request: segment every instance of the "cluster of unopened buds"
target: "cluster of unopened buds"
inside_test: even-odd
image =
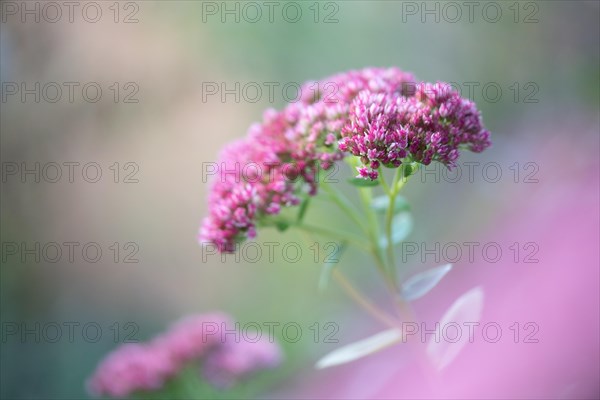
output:
[[[195,368],[198,372],[198,379],[202,378],[217,388],[229,388],[242,379],[257,371],[275,367],[280,363],[282,355],[278,344],[261,337],[258,341],[236,340],[230,335],[223,335],[223,331],[231,332],[233,323],[230,317],[221,313],[213,313],[190,316],[176,323],[168,330],[147,343],[130,343],[124,344],[111,353],[101,362],[88,382],[88,389],[93,395],[120,398],[130,396],[136,393],[151,392],[161,390],[169,380],[182,372],[184,368]]]

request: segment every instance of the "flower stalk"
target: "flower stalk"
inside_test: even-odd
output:
[[[332,276],[350,297],[360,306],[376,319],[390,327],[398,327],[398,322],[396,319],[380,309],[376,306],[364,295],[356,288],[351,283],[342,272],[337,269],[332,272]]]

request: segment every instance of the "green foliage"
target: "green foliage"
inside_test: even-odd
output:
[[[307,196],[302,202],[299,209],[297,217],[297,224],[301,224],[303,220],[309,205],[310,201],[310,197]]]
[[[392,223],[392,246],[393,246],[401,242],[411,233],[413,226],[413,220],[411,214],[407,212],[401,212],[394,216]],[[380,239],[380,244],[382,248],[387,248],[388,244],[387,236],[386,238],[385,236]]]
[[[350,178],[349,177],[348,182],[354,186],[359,187],[375,187],[379,185],[380,184],[379,180],[374,180],[359,178],[353,177],[355,178]]]
[[[389,196],[385,195],[376,198],[372,200],[371,206],[375,211],[382,214],[387,212],[389,205],[390,200]],[[405,211],[410,211],[410,205],[404,197],[397,195],[395,199],[394,208],[394,213]]]
[[[331,276],[334,269],[338,264],[340,260],[342,255],[345,251],[347,247],[347,242],[342,242],[336,254],[336,259],[329,262],[324,263],[319,277],[318,288],[320,291],[324,291],[327,287],[331,279]]]

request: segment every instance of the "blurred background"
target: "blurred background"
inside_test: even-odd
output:
[[[259,392],[235,392],[235,396],[290,398],[593,398],[599,397],[599,67],[599,3],[595,1],[477,2],[472,10],[458,2],[351,1],[276,3],[273,9],[261,2],[156,1],[76,3],[71,14],[64,2],[3,2],[0,41],[2,99],[0,116],[2,176],[1,203],[1,398],[79,399],[86,396],[85,381],[104,354],[128,339],[146,341],[186,314],[223,310],[242,323],[297,323],[303,332],[295,344],[276,329],[286,355],[286,363],[262,382]],[[485,297],[482,322],[497,322],[504,334],[498,343],[478,339],[467,346],[449,367],[429,380],[419,375],[401,345],[331,371],[315,371],[313,365],[323,354],[384,328],[356,307],[333,282],[323,293],[316,288],[329,240],[309,240],[295,232],[260,231],[256,242],[265,250],[258,260],[210,255],[197,244],[197,228],[207,212],[203,164],[216,161],[221,147],[238,138],[270,107],[279,109],[295,96],[295,84],[366,66],[397,66],[423,80],[452,82],[479,105],[494,146],[482,154],[464,154],[461,162],[476,162],[471,180],[463,163],[460,179],[432,166],[430,175],[416,175],[403,190],[412,207],[415,228],[408,240],[434,248],[435,243],[498,243],[503,255],[493,263],[477,251],[474,258],[460,257],[451,273],[426,299],[414,303],[419,316],[435,322],[458,296],[476,286],[482,287]],[[380,305],[388,304],[383,284],[368,256],[350,249],[338,266]],[[307,216],[310,221],[349,230],[350,224],[335,207],[315,201]],[[264,242],[300,243],[304,252],[297,262],[288,262],[280,251],[269,260]],[[398,267],[401,277],[445,262],[419,253]],[[511,327],[517,321],[524,336],[523,324],[535,322],[537,343],[514,342]],[[337,344],[323,340],[332,331]],[[351,171],[338,171],[341,182]]]

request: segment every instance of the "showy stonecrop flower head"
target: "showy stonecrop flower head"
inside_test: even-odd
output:
[[[446,83],[418,83],[412,96],[403,96],[397,93],[379,93],[361,92],[353,101],[347,123],[342,130],[342,139],[339,144],[339,148],[360,158],[364,166],[358,168],[359,176],[373,180],[377,179],[379,166],[398,168],[404,161],[412,161],[427,165],[434,161],[438,161],[450,168],[454,166],[459,155],[458,150],[463,147],[476,152],[480,152],[489,146],[489,132],[484,129],[479,113],[472,101],[464,99]]]
[[[246,138],[227,146],[220,156],[221,172],[213,183],[209,197],[209,215],[202,224],[199,237],[201,243],[214,245],[222,252],[233,252],[237,243],[247,238],[255,237],[257,224],[280,212],[285,207],[298,205],[303,195],[317,195],[319,170],[326,170],[349,154],[360,158],[364,166],[358,168],[360,178],[377,180],[379,166],[395,168],[408,161],[428,164],[435,159],[451,168],[458,157],[458,149],[463,147],[478,152],[489,146],[489,133],[483,129],[479,113],[471,101],[463,99],[447,85],[422,83],[416,84],[412,75],[395,68],[367,68],[335,75],[317,82],[307,82],[302,88],[303,95],[300,101],[290,104],[281,111],[266,110],[262,123],[251,126]],[[252,174],[245,166],[251,164],[257,166]]]
[[[182,372],[184,368],[195,364],[199,367],[198,378],[202,377],[217,388],[229,387],[254,372],[277,366],[282,360],[281,351],[277,343],[267,341],[249,342],[243,338],[237,341],[231,334],[233,323],[230,317],[221,313],[212,313],[190,316],[175,323],[165,332],[146,343],[124,344],[111,353],[101,362],[88,382],[88,390],[94,395],[120,398],[129,396],[137,392],[148,392],[161,390],[168,380]],[[229,336],[222,333],[228,332]]]

